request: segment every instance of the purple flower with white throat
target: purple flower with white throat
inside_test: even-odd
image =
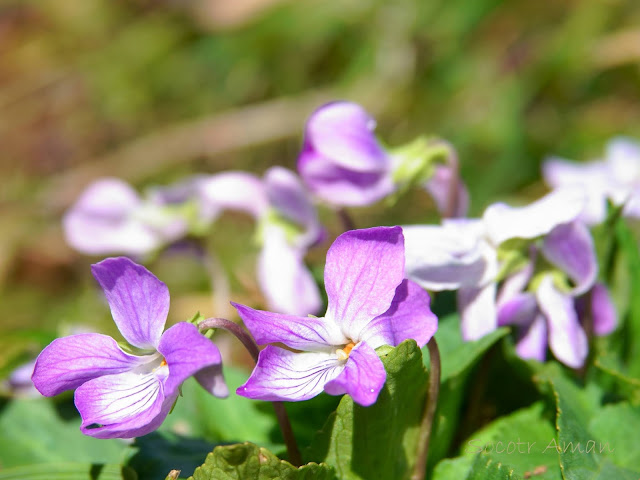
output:
[[[611,200],[616,206],[624,204],[623,215],[634,218],[640,218],[640,144],[624,137],[619,137],[611,140],[607,145],[604,159],[581,163],[572,162],[558,157],[551,157],[544,162],[543,173],[546,183],[553,188],[574,187],[580,188],[585,192],[587,200],[586,208],[581,216],[581,220],[590,225],[600,223],[605,220],[607,209],[607,199]]]
[[[124,257],[106,259],[92,266],[93,274],[105,292],[116,326],[130,346],[124,351],[112,337],[93,333],[72,335],[55,340],[41,352],[37,359],[32,379],[35,386],[44,396],[53,396],[67,390],[75,389],[75,404],[82,418],[81,430],[84,434],[99,438],[130,438],[144,435],[158,428],[170,411],[178,396],[180,385],[192,374],[207,391],[222,398],[229,393],[222,377],[220,353],[215,345],[200,333],[195,325],[185,322],[178,323],[163,332],[169,308],[169,293],[166,285],[143,267]]]
[[[385,149],[373,134],[377,122],[362,106],[351,102],[339,101],[320,106],[310,117],[306,125],[303,147],[298,160],[298,170],[305,183],[316,196],[333,206],[363,206],[370,205],[409,186],[420,185],[433,196],[440,211],[453,216],[465,215],[468,202],[468,193],[459,179],[457,160],[450,147],[442,142],[429,142],[421,138],[403,147],[395,149]],[[436,164],[437,158],[445,156],[447,160],[444,165]]]
[[[481,219],[448,221],[441,226],[405,226],[407,276],[426,288],[437,290],[458,290],[458,308],[461,315],[462,333],[465,340],[475,340],[496,329],[499,325],[514,324],[528,329],[519,340],[518,352],[522,357],[543,359],[548,343],[557,358],[567,365],[578,367],[584,362],[588,348],[585,334],[576,312],[575,300],[595,286],[597,267],[593,243],[589,231],[578,219],[584,206],[584,197],[579,190],[557,190],[525,207],[511,207],[502,203],[489,206]]]
[[[396,346],[405,339],[413,339],[421,346],[425,345],[437,330],[437,319],[429,308],[430,299],[427,293],[416,284],[404,278],[404,242],[401,227],[378,227],[369,229],[349,231],[339,236],[328,251],[324,277],[329,303],[325,317],[300,317],[255,310],[239,304],[234,304],[245,324],[259,344],[282,343],[291,350],[269,345],[261,351],[255,369],[245,384],[238,388],[237,394],[251,398],[275,401],[299,401],[311,398],[324,391],[333,395],[349,394],[360,405],[367,406],[375,403],[387,377],[384,367],[374,349],[384,345]]]

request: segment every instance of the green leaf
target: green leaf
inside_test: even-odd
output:
[[[204,464],[196,469],[190,480],[266,480],[270,479],[293,480],[337,480],[333,471],[328,465],[311,463],[297,468],[285,461],[281,460],[268,450],[249,443],[217,447],[208,455]]]
[[[283,443],[275,441],[270,432],[278,429],[273,409],[269,403],[252,400],[230,393],[229,397],[224,399],[216,398],[204,390],[194,379],[190,378],[182,386],[182,396],[178,400],[174,410],[163,424],[159,431],[171,432],[180,435],[201,438],[212,443],[250,441],[261,445],[278,448]],[[248,373],[232,368],[224,367],[225,381],[232,392],[248,378]]]
[[[430,445],[429,462],[431,466],[445,456],[449,450],[458,426],[461,406],[464,399],[468,376],[474,365],[478,363],[488,349],[508,333],[508,329],[504,328],[496,330],[476,341],[464,342],[461,334],[459,316],[451,315],[440,320],[438,330],[435,336],[440,350],[442,370],[439,400],[435,418],[433,440]],[[425,365],[429,366],[427,349],[425,346],[423,353]]]
[[[633,439],[637,438],[640,431],[640,408],[631,406],[625,402],[620,404],[604,406],[596,416],[589,422],[589,430],[596,438],[600,439],[598,449],[604,448],[614,464],[636,470],[640,464],[640,449]]]
[[[499,462],[485,455],[480,454],[475,456],[471,456],[459,457],[455,459],[446,459],[440,462],[436,467],[433,474],[433,480],[522,480],[522,477],[515,473],[512,468]]]
[[[462,456],[452,460],[444,460],[437,465],[434,474],[434,479],[439,480],[473,478],[472,473],[478,474],[483,471],[476,457],[481,456],[486,464],[491,460],[493,464],[499,464],[522,477],[536,473],[535,480],[562,480],[558,459],[558,453],[554,446],[549,447],[549,443],[555,439],[555,431],[549,419],[544,416],[544,407],[542,403],[538,403],[497,420],[474,434],[460,447]]]
[[[539,471],[544,472],[535,476],[537,480],[562,480],[558,459],[558,453],[553,446],[549,448],[549,444],[555,437],[555,431],[549,419],[544,417],[543,411],[544,407],[542,403],[537,403],[530,407],[517,411],[510,415],[500,418],[481,430],[468,439],[462,450],[466,453],[484,453],[487,457],[512,468],[517,473],[523,477],[527,472]]]
[[[466,478],[466,480],[520,480],[523,478],[515,473],[512,468],[488,458],[483,455],[479,455],[476,459],[473,465],[470,473]]]
[[[153,480],[163,478],[170,470],[179,470],[188,474],[194,471],[203,461],[216,445],[202,440],[182,436],[166,432],[157,431],[136,439],[133,447],[135,453],[126,464],[134,469],[142,480]]]
[[[550,365],[537,379],[550,385],[557,405],[556,423],[558,434],[556,447],[560,455],[560,462],[565,480],[637,480],[640,472],[628,469],[627,465],[617,464],[620,460],[605,447],[607,442],[615,449],[617,445],[630,441],[629,437],[619,436],[617,432],[603,431],[602,424],[596,423],[594,431],[590,431],[590,422],[605,412],[600,405],[599,392],[588,388],[580,389],[563,375],[557,365]],[[615,410],[611,416],[618,417],[621,413]],[[601,437],[602,433],[612,433],[608,438]],[[628,458],[627,454],[622,456],[623,460]]]
[[[0,464],[3,468],[29,464],[61,462],[82,462],[100,464],[120,464],[124,456],[128,446],[120,440],[104,440],[92,438],[84,435],[80,432],[80,419],[72,402],[57,402],[43,398],[17,399],[8,401],[0,411]]]
[[[636,239],[624,221],[618,221],[615,230],[618,241],[622,251],[623,257],[628,269],[629,309],[624,327],[628,346],[626,354],[629,372],[632,377],[640,378],[640,253]]]
[[[0,480],[17,480],[21,479],[28,480],[137,480],[137,474],[129,468],[118,465],[102,464],[68,463],[55,463],[53,464],[40,464],[16,467],[0,470]]]
[[[621,394],[633,404],[640,405],[640,379],[632,378],[624,371],[625,369],[616,355],[603,351],[598,356],[594,361],[594,365],[613,382],[617,388],[617,392]]]
[[[421,351],[413,340],[404,342],[381,357],[387,373],[386,383],[375,404],[369,407],[362,407],[354,403],[350,396],[345,395],[341,400],[336,412],[329,418],[323,430],[316,438],[307,456],[317,460],[321,460],[334,467],[340,480],[361,479],[399,479],[408,478],[413,467],[421,418],[424,406],[428,376],[423,364]]]

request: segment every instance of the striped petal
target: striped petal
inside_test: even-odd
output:
[[[293,352],[272,346],[267,346],[259,355],[257,365],[246,383],[237,389],[237,394],[249,398],[272,401],[300,401],[309,399],[318,395],[323,391],[326,383],[337,377],[345,368],[344,363],[339,361],[335,353],[306,352],[302,353]]]
[[[358,335],[357,339],[365,342],[374,349],[382,345],[396,346],[406,339],[414,339],[420,347],[424,346],[436,332],[438,325],[438,318],[430,311],[430,298],[428,293],[414,282],[405,279],[396,290],[396,294],[388,311],[377,317]]]
[[[573,368],[579,368],[583,365],[588,353],[588,343],[586,335],[579,322],[572,297],[562,293],[556,289],[551,276],[545,276],[538,287],[536,294],[539,306],[547,319],[549,334],[549,345],[556,358],[566,365]]]
[[[375,403],[386,379],[386,373],[382,362],[376,353],[374,349],[365,342],[361,342],[353,348],[346,362],[344,370],[334,379],[325,384],[325,391],[332,395],[337,395],[348,394],[353,398],[354,402],[366,407]]]
[[[111,375],[126,372],[132,370],[144,362],[143,358],[124,353],[118,346],[114,339],[105,335],[89,333],[74,335],[62,338],[56,339],[41,352],[37,359],[32,379],[35,386],[44,396],[54,396],[64,391],[74,389],[88,381],[104,375]]]
[[[304,317],[274,313],[265,311],[255,310],[246,306],[231,302],[237,310],[245,325],[249,330],[259,345],[281,342],[291,348],[299,350],[327,352],[334,346],[347,344],[349,340],[345,337],[335,323],[324,318]]]
[[[100,377],[87,382],[76,390],[75,403],[82,417],[81,430],[84,434],[98,438],[129,438],[144,435],[158,428],[168,413],[173,400],[166,402],[163,390],[162,377],[168,375],[168,368],[160,366],[158,371],[128,372]]]
[[[160,340],[169,309],[169,294],[167,286],[144,267],[133,262],[125,257],[117,257],[104,260],[92,266],[92,273],[103,289],[111,310],[113,318],[119,330],[125,339],[132,345],[139,348],[155,351]]]
[[[367,324],[390,308],[397,288],[404,280],[404,240],[401,227],[378,227],[369,229],[348,231],[338,237],[328,251],[324,275],[328,301],[327,318],[339,325],[346,336],[351,339],[355,339]]]

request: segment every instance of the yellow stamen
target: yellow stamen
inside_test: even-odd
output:
[[[165,359],[163,358],[161,362],[160,367],[166,366],[168,365]]]
[[[355,346],[356,345],[354,342],[350,342],[341,349],[337,349],[335,352],[338,358],[338,360],[343,361],[348,359],[350,353]]]

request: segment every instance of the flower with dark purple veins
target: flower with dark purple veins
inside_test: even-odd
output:
[[[281,343],[290,349],[269,345],[261,351],[256,367],[247,382],[238,388],[237,393],[248,398],[276,401],[299,401],[311,398],[324,391],[333,395],[349,394],[356,403],[365,406],[374,404],[386,379],[385,369],[375,349],[383,345],[395,346],[407,339],[413,339],[422,347],[428,342],[437,329],[437,317],[429,310],[430,298],[424,290],[404,277],[404,240],[401,227],[379,227],[369,229],[348,231],[338,237],[328,251],[324,276],[329,306],[324,317],[302,317],[255,310],[239,304],[234,304],[247,327],[259,344]]]
[[[169,293],[166,285],[146,269],[124,257],[110,258],[92,266],[92,272],[104,291],[117,327],[129,345],[123,349],[112,337],[94,333],[79,334],[57,339],[44,349],[37,359],[32,379],[35,386],[44,396],[53,396],[67,390],[75,389],[75,404],[82,418],[81,430],[84,434],[99,438],[128,438],[142,436],[158,428],[170,411],[178,396],[180,385],[192,374],[206,390],[219,397],[226,397],[228,391],[222,375],[221,356],[216,346],[199,332],[195,324],[180,322],[163,332],[169,308]]]
[[[385,149],[374,135],[376,123],[372,116],[361,106],[352,102],[338,101],[321,106],[310,117],[306,125],[303,147],[298,160],[298,170],[305,183],[314,194],[324,201],[335,206],[367,206],[410,186],[419,185],[432,195],[440,211],[450,216],[464,216],[468,205],[468,193],[458,176],[457,160],[450,146],[441,141],[430,142],[422,138],[396,149]],[[443,155],[447,159],[445,164],[439,164],[435,161]]]

